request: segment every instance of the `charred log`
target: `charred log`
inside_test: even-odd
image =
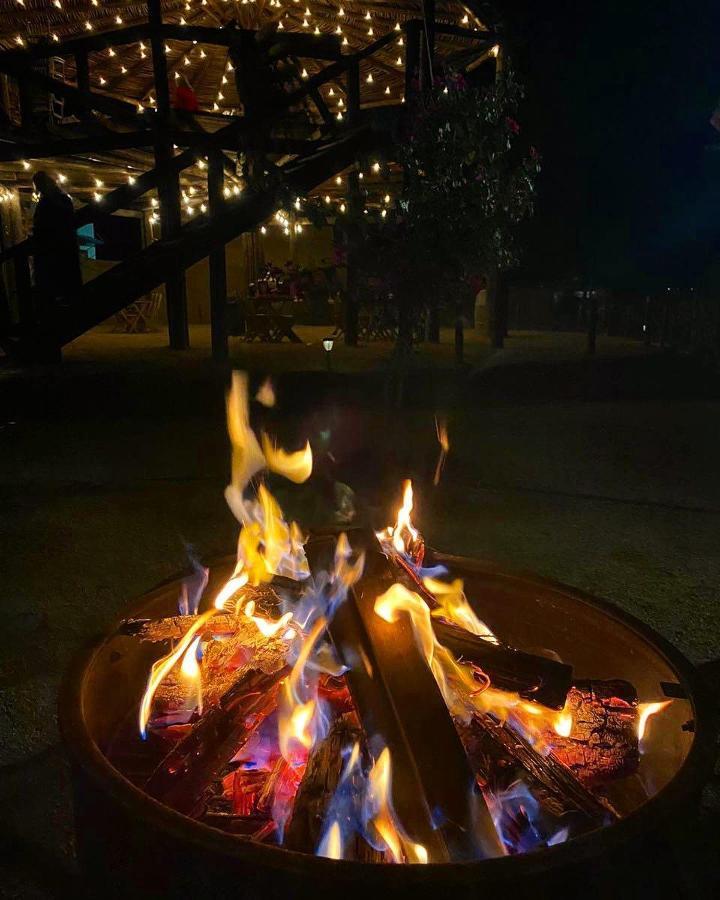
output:
[[[278,686],[287,669],[283,667],[271,673],[253,670],[243,676],[226,692],[217,705],[213,706],[194,724],[189,732],[165,757],[145,785],[145,790],[155,798],[188,815],[197,815],[203,810],[203,797],[208,786],[220,775],[221,771],[243,741],[276,708]]]
[[[554,757],[566,767],[586,786],[599,785],[611,779],[632,774],[637,770],[640,758],[637,731],[637,694],[633,685],[621,680],[604,681],[578,681],[568,694],[566,711],[572,718],[572,726],[568,736],[548,735],[548,742],[552,745]]]
[[[470,662],[480,667],[496,688],[517,693],[525,699],[539,703],[547,707],[560,710],[564,707],[572,682],[573,671],[571,666],[553,659],[526,653],[505,645],[491,642],[469,632],[440,620],[433,619],[433,629],[437,640],[461,661]]]
[[[397,580],[395,570],[380,551],[370,553],[366,562],[365,574],[353,588],[350,597],[337,609],[328,629],[340,659],[348,666],[347,680],[358,715],[366,735],[382,734],[393,758],[393,800],[399,816],[413,841],[423,844],[431,861],[468,860],[503,854],[495,828],[482,796],[473,791],[474,777],[439,688],[419,648],[408,617],[391,625],[374,612],[375,600]],[[334,551],[334,541],[317,541],[305,547],[311,566],[321,568]],[[438,814],[445,817],[441,825],[437,826]]]
[[[327,812],[340,780],[346,756],[355,744],[364,739],[355,714],[347,713],[336,719],[328,734],[313,750],[309,757],[306,770],[294,802],[292,814],[287,826],[283,844],[290,849],[311,853],[316,852],[326,820]],[[345,857],[368,862],[382,862],[383,854],[374,850],[359,835],[354,842],[354,846],[345,848]]]
[[[532,745],[510,725],[487,713],[476,715],[470,723],[459,728],[466,750],[481,781],[492,790],[504,790],[521,776],[525,778],[538,799],[555,816],[574,810],[582,814],[589,827],[597,827],[619,818],[619,814],[605,798],[597,796],[585,787],[552,753],[543,754],[534,749]]]

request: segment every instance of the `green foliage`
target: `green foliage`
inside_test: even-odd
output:
[[[461,76],[437,83],[432,94],[421,100],[410,125],[407,140],[401,144],[399,161],[403,164],[406,175],[401,207],[406,229],[421,253],[431,252],[438,262],[458,274],[471,271],[484,272],[494,267],[503,269],[513,267],[518,261],[517,225],[532,213],[539,159],[533,149],[525,151],[516,114],[523,92],[509,71],[506,76],[490,87],[480,89],[468,87]]]

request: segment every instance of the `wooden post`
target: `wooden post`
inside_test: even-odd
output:
[[[173,156],[172,142],[163,135],[163,126],[167,125],[170,113],[170,100],[164,42],[159,29],[162,24],[161,0],[148,0],[148,17],[152,29],[151,40],[154,80],[158,114],[161,127],[157,130],[154,147],[156,167],[168,162]],[[178,258],[177,266],[165,283],[166,310],[168,319],[169,345],[173,349],[188,349],[190,344],[187,311],[185,273],[182,261]],[[170,241],[177,237],[181,227],[180,186],[178,173],[168,171],[159,179],[158,188],[160,211],[161,237],[163,241]]]
[[[79,48],[75,53],[76,79],[78,89],[86,92],[90,92],[89,62],[87,49],[83,48]]]
[[[410,20],[404,24],[405,62],[405,101],[409,103],[419,82],[419,69],[422,23],[418,20]]]
[[[28,330],[36,324],[33,306],[32,287],[28,254],[19,253],[13,258],[19,322],[23,331]]]
[[[347,243],[347,255],[346,262],[347,284],[344,322],[345,342],[347,346],[357,346],[358,340],[359,294],[359,278],[358,263],[359,241],[360,191],[358,170],[352,170],[348,176],[348,217],[349,223],[346,229]],[[347,70],[347,101],[348,123],[351,128],[357,126],[360,110],[360,78],[359,65],[356,63]]]
[[[216,246],[210,251],[209,258],[210,304],[212,353],[214,359],[219,362],[228,358],[226,252],[224,243]],[[222,153],[214,150],[208,157],[208,196],[210,219],[215,219],[223,211],[223,193],[224,171]]]
[[[585,292],[589,307],[588,325],[587,346],[587,353],[594,356],[596,349],[596,344],[598,317],[598,308],[596,291],[591,289]]]
[[[433,85],[434,71],[435,27],[435,0],[423,0],[423,14],[424,32],[420,57],[420,66],[422,90],[427,91],[431,90]]]

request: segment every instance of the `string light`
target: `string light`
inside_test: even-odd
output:
[[[495,44],[491,49],[490,52],[492,56],[497,57],[499,53],[499,45]]]

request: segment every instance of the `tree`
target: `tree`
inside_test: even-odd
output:
[[[392,213],[379,223],[368,220],[364,264],[368,271],[383,275],[397,300],[400,345],[408,343],[418,310],[428,309],[432,319],[441,303],[453,302],[459,311],[474,275],[493,276],[514,266],[519,258],[518,224],[532,214],[539,157],[533,147],[525,148],[516,116],[523,92],[510,70],[490,87],[472,88],[460,74],[437,79],[431,92],[418,94],[408,114],[406,133],[399,145],[397,157],[404,170],[403,186]]]

